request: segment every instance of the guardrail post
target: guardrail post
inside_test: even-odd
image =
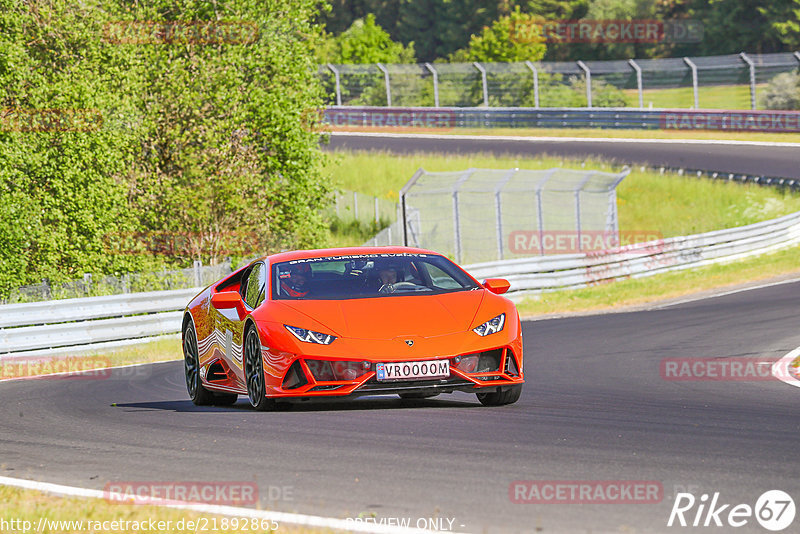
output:
[[[387,108],[392,106],[391,98],[390,79],[388,69],[385,68],[381,63],[377,63],[378,68],[383,72],[384,76],[385,86],[387,101]]]
[[[526,66],[532,71],[533,75],[534,106],[535,108],[539,108],[539,82],[538,71],[534,64],[530,61],[525,61]]]
[[[83,277],[84,287],[84,291],[87,296],[89,295],[91,291],[92,281],[92,277],[91,273],[85,273]]]
[[[327,68],[332,71],[335,77],[336,106],[341,106],[342,104],[341,92],[340,77],[339,71],[332,64],[328,63]]]
[[[583,61],[578,60],[577,65],[584,71],[585,77],[586,87],[587,107],[592,109],[592,101],[591,78],[591,74],[590,70]]]
[[[487,75],[485,70],[481,64],[477,62],[473,62],[473,64],[480,73],[482,80],[483,104],[487,108],[489,105],[488,96]]]
[[[699,109],[698,86],[698,77],[697,68],[696,64],[691,61],[688,57],[684,57],[683,59],[686,64],[691,68],[692,74],[693,91],[694,99],[694,109]]]
[[[639,104],[639,108],[642,109],[644,108],[643,103],[643,95],[642,74],[642,70],[638,65],[633,59],[629,59],[628,62],[634,70],[636,74]]]
[[[750,89],[751,105],[751,109],[754,110],[756,109],[756,92],[755,69],[755,65],[751,59],[744,52],[740,52],[740,56],[744,62],[748,65],[749,69]]]
[[[434,107],[439,107],[439,95],[438,78],[438,74],[434,67],[430,63],[426,62],[424,65],[429,72],[431,72],[433,78],[434,100]]]

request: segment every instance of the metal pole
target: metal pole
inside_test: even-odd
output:
[[[431,73],[433,78],[434,98],[434,107],[439,107],[439,95],[438,78],[438,74],[434,67],[429,63],[426,62],[424,65],[427,69]]]
[[[473,64],[478,70],[481,74],[482,81],[483,101],[483,105],[488,108],[489,105],[488,98],[488,94],[487,77],[486,70],[477,62],[473,62]]]
[[[694,109],[699,109],[698,88],[698,79],[697,66],[687,57],[682,58],[686,64],[691,68],[692,72],[693,87],[694,99]]]
[[[460,176],[454,185],[452,194],[453,204],[454,232],[454,248],[456,259],[456,263],[461,263],[462,259],[461,234],[460,229],[460,215],[458,193],[461,186],[476,170],[471,167]]]
[[[549,180],[558,169],[556,167],[545,172],[545,176],[537,185],[535,193],[537,200],[537,222],[539,230],[540,255],[545,255],[543,242],[544,234],[543,208],[542,195],[543,188]]]
[[[755,66],[753,62],[745,53],[741,51],[740,56],[744,62],[748,65],[749,69],[750,85],[751,107],[752,111],[756,109],[756,95],[755,72]]]
[[[633,59],[629,59],[628,62],[634,70],[636,74],[638,91],[639,107],[641,109],[643,109],[643,95],[642,74],[642,70],[638,65]]]
[[[378,225],[379,221],[379,204],[378,197],[374,197],[374,206],[375,224]]]
[[[332,64],[328,63],[327,65],[328,69],[332,71],[335,77],[336,104],[338,106],[342,105],[341,91],[340,80],[340,75],[338,70]]]
[[[387,101],[387,107],[392,107],[391,98],[390,81],[388,69],[385,68],[381,63],[377,63],[378,68],[383,72],[384,76],[386,93]]]
[[[592,109],[592,101],[591,78],[591,73],[588,67],[582,61],[578,60],[577,63],[579,67],[583,70],[585,75],[586,87],[587,107]]]
[[[530,61],[525,61],[526,66],[532,71],[533,75],[534,101],[534,107],[539,109],[539,84],[538,71],[534,64]]]
[[[408,192],[415,184],[424,173],[424,169],[420,167],[411,178],[403,187],[400,191],[400,205],[403,229],[403,244],[408,247],[408,228],[407,213],[406,196]]]
[[[578,243],[578,250],[582,252],[582,245],[581,241],[582,233],[581,217],[580,212],[580,194],[582,189],[585,185],[595,174],[594,172],[590,172],[584,180],[580,183],[575,192],[576,212],[576,223]]]
[[[354,191],[353,193],[354,217],[357,221],[358,219],[358,193]]]
[[[503,188],[519,169],[515,168],[510,170],[508,174],[499,182],[495,190],[496,229],[497,235],[498,259],[503,261],[504,257],[503,236],[502,213],[501,199],[500,195]]]

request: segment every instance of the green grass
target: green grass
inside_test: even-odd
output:
[[[698,91],[698,104],[701,109],[751,110],[750,85],[730,85],[704,86],[700,84]],[[685,87],[658,89],[643,89],[643,103],[644,107],[665,108],[681,108],[686,109],[694,107],[694,98],[693,87]],[[628,101],[628,106],[638,106],[638,93],[636,89],[628,89],[623,91]],[[766,89],[767,84],[760,84],[756,86],[756,95]]]
[[[739,226],[773,218],[800,210],[800,195],[759,186],[737,184],[673,175],[664,175],[635,168],[617,189],[620,231],[654,232],[664,237],[683,235]],[[583,168],[611,171],[620,169],[610,162],[591,159],[579,162],[550,157],[532,159],[513,156],[497,157],[485,154],[457,155],[424,154],[404,155],[369,152],[338,152],[333,154],[329,171],[338,187],[396,200],[399,191],[418,168],[422,167],[429,171],[446,171],[463,170],[471,167],[504,169],[508,168],[543,169],[554,167]]]
[[[42,532],[72,532],[76,533],[99,532],[132,532],[138,534],[144,532],[166,532],[178,534],[192,534],[204,531],[195,527],[206,525],[205,532],[228,532],[232,533],[253,532],[282,532],[302,534],[333,532],[329,530],[296,526],[279,522],[277,530],[261,529],[225,529],[219,528],[224,517],[215,515],[160,507],[115,503],[104,499],[57,497],[40,492],[0,486],[0,500],[3,504],[0,514],[0,519],[14,522],[8,532],[23,532],[23,521],[30,521],[29,532],[35,532],[41,517],[53,521],[84,521],[81,529],[75,523],[57,528],[42,529]],[[150,521],[155,521],[157,530],[149,530]],[[188,529],[188,521],[193,521],[196,525]],[[121,528],[113,528],[112,521],[121,521],[115,525]],[[99,529],[89,527],[97,526],[96,521],[101,522]],[[215,520],[217,528],[211,529]],[[270,524],[266,523],[262,525],[271,528]],[[164,521],[162,525],[157,525],[158,521]],[[134,522],[140,522],[137,529]],[[225,518],[226,523],[233,518]]]
[[[579,289],[548,292],[527,298],[517,306],[521,315],[527,317],[568,312],[577,312],[619,308],[682,296],[700,291],[725,287],[768,278],[787,273],[800,273],[800,247],[792,247],[773,253],[753,258],[677,272],[670,272],[643,278],[631,279]]]

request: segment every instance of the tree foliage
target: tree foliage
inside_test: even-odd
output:
[[[253,249],[238,251],[247,255],[281,247],[303,247],[324,244],[326,236],[318,208],[327,201],[330,188],[323,174],[317,127],[321,96],[312,49],[319,29],[311,21],[318,7],[315,0],[229,0],[210,3],[202,0],[156,0],[145,5],[121,0],[0,0],[0,106],[6,118],[0,127],[0,291],[47,277],[55,281],[74,278],[87,271],[95,274],[137,270],[146,265],[182,258],[153,258],[108,248],[121,234],[166,232],[189,233],[195,243],[178,254],[212,261],[219,256],[219,234],[246,234]],[[257,30],[254,41],[167,39],[152,45],[108,39],[108,29],[120,21],[153,21],[174,24],[194,21],[244,23]],[[14,116],[41,118],[47,110],[68,110],[99,115],[102,120],[85,130],[20,123]]]

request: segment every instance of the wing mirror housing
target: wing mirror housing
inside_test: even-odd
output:
[[[212,294],[211,299],[211,305],[220,310],[225,309],[236,309],[240,318],[242,317],[244,309],[240,294],[236,291],[225,291]]]
[[[498,278],[489,278],[484,280],[482,285],[487,289],[492,292],[499,295],[507,292],[510,287],[510,284],[507,280]]]

